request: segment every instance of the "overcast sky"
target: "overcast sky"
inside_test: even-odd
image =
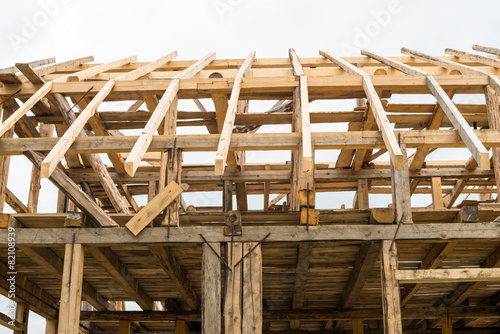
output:
[[[152,61],[174,50],[178,51],[178,59],[198,59],[210,51],[217,51],[217,58],[244,58],[252,48],[257,51],[257,57],[287,57],[289,48],[294,47],[300,57],[317,56],[319,49],[329,50],[341,56],[359,56],[358,49],[365,48],[387,55],[399,55],[402,46],[441,56],[447,47],[470,51],[473,44],[500,47],[500,36],[497,29],[500,5],[499,1],[418,1],[400,0],[366,1],[228,0],[143,1],[49,0],[19,0],[2,2],[3,14],[0,24],[2,33],[0,39],[0,68],[36,59],[55,57],[58,62],[93,54],[97,62],[105,62],[136,54],[139,61]],[[17,189],[26,188],[28,175],[15,170],[16,177],[12,176],[8,188]],[[44,322],[33,317],[29,334],[44,334]],[[0,311],[6,313],[4,300],[0,305]],[[11,332],[0,327],[0,334]],[[18,196],[25,201],[23,189]]]

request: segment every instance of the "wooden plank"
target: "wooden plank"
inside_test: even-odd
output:
[[[242,259],[243,253],[243,244],[239,242],[232,242],[225,245],[225,262],[233,269],[230,271],[226,268],[225,274],[224,293],[223,315],[224,323],[224,332],[227,333],[242,334],[242,284],[243,269],[241,264],[236,266],[236,263]]]
[[[34,67],[38,67],[55,63],[55,57],[51,57],[49,58],[48,58],[32,61],[28,63],[30,66]],[[16,73],[18,70],[16,66],[13,66],[1,69],[0,68],[0,73],[4,74],[5,73]]]
[[[68,244],[65,248],[64,266],[62,279],[61,298],[60,310],[58,326],[59,333],[72,334],[79,334],[80,310],[82,286],[83,274],[83,270],[84,254],[82,244]]]
[[[367,50],[361,50],[361,55],[365,55],[402,72],[409,75],[422,75],[427,76],[429,73],[408,65],[396,60],[378,54]]]
[[[143,310],[152,310],[154,302],[149,295],[145,292],[141,286],[115,253],[108,247],[88,247],[86,248],[96,260],[106,271],[124,290]]]
[[[157,60],[137,69],[122,75],[114,79],[116,81],[135,80],[143,76],[148,74],[158,68],[162,66],[177,56],[177,51],[175,51]]]
[[[186,302],[191,310],[199,310],[201,303],[197,295],[193,289],[189,280],[172,253],[170,247],[156,246],[149,246],[149,249],[159,264],[173,282],[181,296]]]
[[[207,244],[205,242],[202,246],[202,332],[208,334],[221,334],[221,288],[222,284],[221,277],[221,262],[217,255],[220,256],[221,248],[220,243],[215,243]]]
[[[299,161],[301,174],[299,177],[299,189],[307,189],[307,183],[309,183],[311,191],[314,187],[313,180],[314,167],[313,148],[311,136],[309,104],[308,89],[308,82],[306,76],[301,76],[299,81],[300,107],[300,126],[301,139],[299,153]]]
[[[363,210],[369,209],[369,198],[368,194],[369,188],[367,179],[358,179],[357,190],[357,197],[358,209]]]
[[[86,57],[78,58],[63,62],[57,63],[42,67],[38,68],[31,63],[23,63],[19,65],[23,66],[27,66],[26,65],[30,66],[38,77],[42,77],[48,74],[65,70],[72,67],[76,67],[86,63],[93,62],[95,57],[91,56],[88,56]],[[17,67],[21,70],[16,63],[16,67]]]
[[[499,100],[494,90],[491,86],[485,86],[485,97],[488,117],[489,129],[500,129],[500,115]],[[496,147],[492,148],[493,163],[493,167],[495,175],[495,181],[497,193],[497,203],[500,199],[500,149]]]
[[[27,334],[28,332],[29,320],[30,304],[23,302],[18,302],[16,308],[16,312],[15,321],[18,323],[22,324],[23,329],[15,329],[12,334]]]
[[[380,249],[381,256],[381,271],[382,293],[382,308],[383,312],[384,334],[403,334],[402,328],[401,311],[399,285],[395,275],[398,267],[397,249],[396,243],[394,243],[390,240],[382,240]]]
[[[435,210],[444,208],[442,192],[441,178],[439,177],[432,177],[431,179],[432,197],[432,201],[433,207]]]
[[[243,263],[238,266],[243,266],[242,306],[243,314],[241,322],[242,322],[241,334],[262,334],[262,316],[263,318],[262,302],[262,246],[255,243],[245,243],[243,246],[243,255],[250,254],[243,259]]]
[[[446,48],[445,51],[446,54],[449,54],[459,58],[467,59],[473,61],[485,64],[489,66],[500,68],[500,60],[496,59],[486,56],[474,54],[467,52],[453,49],[449,48]]]
[[[309,269],[312,255],[313,245],[309,243],[301,243],[298,247],[297,263],[295,270],[295,277],[292,301],[292,309],[302,309],[305,301],[306,300],[305,295],[306,285],[309,275]],[[300,329],[300,321],[291,321],[290,324],[290,329]]]
[[[483,46],[477,45],[473,45],[472,48],[474,50],[479,51],[496,55],[500,56],[500,49],[492,47]]]
[[[459,133],[462,139],[478,163],[482,170],[490,170],[489,154],[487,150],[473,131],[467,122],[446,93],[432,76],[427,76],[427,81],[429,88],[438,101],[443,110]]]
[[[396,270],[396,278],[402,283],[444,283],[467,282],[496,282],[500,281],[500,268],[464,268],[462,269],[439,269],[417,270]]]
[[[58,168],[56,168],[49,179],[86,214],[97,223],[102,226],[118,226],[104,211],[81,190],[63,171]],[[42,162],[45,156],[41,153],[34,151],[27,151],[23,153],[36,167],[40,168]]]
[[[363,319],[353,319],[353,334],[364,334]]]
[[[63,76],[63,77],[53,80],[55,82],[74,82],[83,81],[92,77],[96,75],[131,63],[137,60],[137,56],[132,56],[99,65],[78,72]]]
[[[2,136],[10,129],[14,126],[16,122],[24,116],[30,109],[50,92],[53,84],[49,82],[45,84],[39,89],[19,108],[5,120],[3,122],[0,126],[0,136]]]
[[[448,316],[444,316],[446,317],[441,318],[441,333],[444,334],[453,334],[453,325],[452,318]]]
[[[290,47],[289,52],[289,56],[293,72],[294,76],[300,76],[305,75],[302,66],[296,53],[294,49]]]
[[[256,52],[255,51],[251,51],[235,77],[227,110],[225,116],[220,138],[219,144],[216,155],[215,164],[215,171],[216,175],[222,175],[224,171],[225,166],[230,144],[238,103],[241,85],[243,79],[249,71],[254,61]]]
[[[157,217],[160,212],[164,210],[167,206],[179,196],[185,189],[177,184],[176,182],[172,181],[164,188],[144,207],[125,225],[133,234],[137,236],[151,221]]]
[[[108,81],[105,85],[82,112],[81,112],[76,121],[73,122],[51,151],[45,158],[41,165],[41,178],[47,178],[51,175],[64,154],[75,140],[76,138],[84,128],[87,122],[93,115],[96,111],[98,107],[105,99],[113,89],[115,81]]]
[[[119,323],[119,334],[132,334],[131,321],[129,320],[120,320]]]
[[[175,323],[175,334],[184,334],[186,331],[186,322],[183,320],[176,320]]]
[[[367,73],[345,60],[332,54],[332,53],[325,51],[319,51],[319,54],[324,57],[328,59],[337,65],[346,72],[350,75],[357,75],[362,76],[367,75]]]

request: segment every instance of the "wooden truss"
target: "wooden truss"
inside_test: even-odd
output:
[[[29,310],[47,318],[46,333],[280,333],[497,333],[500,329],[500,207],[498,201],[500,190],[500,49],[475,45],[473,49],[486,55],[450,49],[438,57],[403,47],[404,56],[388,57],[363,49],[360,57],[342,57],[321,50],[318,57],[300,58],[292,48],[287,58],[258,58],[254,50],[244,59],[217,59],[214,51],[195,61],[176,60],[177,51],[145,64],[133,56],[97,65],[91,56],[58,63],[53,57],[0,69],[0,99],[2,114],[0,137],[0,293],[9,296],[9,277],[15,275],[17,310],[12,318],[0,312],[0,324],[20,334],[28,332]],[[32,163],[27,203],[16,196],[20,188],[11,181],[10,156],[23,155]],[[58,190],[53,209],[39,207],[41,179],[48,178]],[[287,152],[289,158],[281,162],[252,162],[250,152]],[[213,152],[209,161],[188,162],[182,154]],[[141,311],[126,310],[125,302],[135,302]],[[271,101],[271,107],[261,110],[262,101]],[[15,238],[15,264],[10,260]],[[454,159],[450,151],[463,149]],[[269,130],[280,124],[280,132]],[[318,105],[329,106],[320,112]]]

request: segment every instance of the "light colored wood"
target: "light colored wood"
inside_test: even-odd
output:
[[[0,127],[0,136],[2,136],[10,129],[14,126],[16,122],[24,116],[27,112],[31,110],[31,108],[43,98],[51,91],[53,84],[49,82],[45,84],[34,94],[18,109],[13,113],[5,120],[4,119]]]
[[[194,76],[215,59],[217,53],[213,52],[209,52],[209,53],[199,60],[172,78],[175,79],[188,79]]]
[[[494,67],[500,68],[500,60],[485,56],[474,54],[467,52],[453,49],[449,48],[446,48],[444,53],[452,55],[456,57],[462,58],[481,63]]]
[[[411,197],[409,172],[406,154],[406,148],[403,143],[402,148],[403,164],[404,168],[400,171],[396,170],[395,166],[391,162],[391,170],[392,202],[395,215],[395,223],[412,223]]]
[[[254,243],[245,243],[243,246],[243,255],[250,254],[243,259],[243,263],[238,266],[243,266],[242,308],[243,312],[242,323],[242,334],[262,334],[262,283],[262,251],[261,246]]]
[[[120,320],[119,325],[119,334],[132,334],[131,323],[131,321],[129,320]]]
[[[221,273],[221,262],[217,255],[220,256],[221,248],[220,243],[211,243],[209,247],[205,242],[202,246],[202,332],[205,334],[221,334],[221,290],[222,286]],[[216,253],[211,248],[212,247]]]
[[[294,76],[300,76],[305,75],[305,74],[301,65],[298,57],[294,49],[290,47],[289,52],[289,56],[293,72]]]
[[[225,273],[224,296],[223,312],[224,326],[224,333],[228,333],[241,334],[242,324],[241,314],[242,312],[242,286],[243,266],[241,265],[235,266],[238,261],[240,261],[243,255],[243,244],[239,242],[226,243],[225,254],[226,263],[232,268],[232,272],[226,269]]]
[[[350,75],[356,75],[363,76],[367,74],[367,73],[362,70],[354,65],[343,59],[329,52],[325,51],[319,51],[319,54],[324,57],[328,59],[337,65],[346,72]]]
[[[23,63],[18,65],[24,66],[28,66],[33,69],[34,72],[37,76],[42,77],[48,74],[55,72],[62,71],[68,69],[72,67],[76,67],[86,63],[93,62],[95,57],[91,56],[86,56],[88,57],[83,57],[59,63],[57,63],[42,67],[38,68],[31,63]],[[16,63],[16,67],[22,71],[17,64]]]
[[[443,283],[466,282],[496,282],[500,281],[500,268],[465,268],[463,269],[439,269],[417,270],[396,270],[396,279],[403,283]]]
[[[500,56],[500,49],[492,47],[483,46],[477,45],[473,45],[472,48],[474,50],[489,53],[491,54]]]
[[[499,100],[493,88],[489,86],[485,86],[485,97],[488,117],[489,129],[500,129],[500,115]],[[495,180],[497,196],[497,202],[500,202],[500,150],[497,146],[492,148],[493,162],[493,167],[495,175]]]
[[[444,208],[444,206],[442,192],[441,178],[439,177],[432,177],[431,179],[432,195],[432,202],[434,209],[440,209]]]
[[[254,60],[256,52],[255,51],[251,51],[235,77],[232,90],[224,120],[223,126],[221,132],[220,140],[216,155],[215,164],[215,171],[216,175],[222,175],[224,171],[225,166],[230,144],[238,103],[242,81],[251,68]]]
[[[300,118],[301,138],[299,162],[301,169],[302,178],[299,175],[299,179],[303,178],[303,182],[299,180],[299,189],[307,189],[307,183],[310,183],[310,189],[314,189],[313,180],[314,165],[313,152],[313,148],[311,136],[309,107],[308,86],[307,76],[301,76],[299,81],[300,97]]]
[[[81,244],[67,244],[65,247],[65,253],[61,295],[60,312],[59,316],[58,329],[58,334],[78,334],[79,332],[80,309],[82,288],[84,252]]]
[[[115,81],[108,81],[105,85],[82,112],[79,116],[76,121],[74,121],[58,142],[44,160],[41,165],[41,178],[48,178],[52,173],[63,156],[79,134],[84,128],[90,118],[96,111],[98,107],[110,93],[114,87]]]
[[[148,74],[158,68],[162,66],[177,56],[177,51],[175,51],[157,60],[137,69],[130,72],[124,74],[114,79],[116,81],[135,80],[143,76]]]
[[[57,334],[57,328],[58,320],[51,319],[47,319],[46,321],[45,330],[45,334]]]
[[[441,333],[444,334],[453,334],[453,325],[452,318],[448,316],[444,316],[446,317],[441,318]]]
[[[134,235],[138,235],[151,221],[157,217],[159,213],[163,210],[185,190],[179,185],[176,182],[172,181],[164,188],[144,207],[125,225]]]
[[[71,74],[66,75],[52,81],[57,82],[74,82],[83,81],[92,77],[96,75],[110,70],[116,68],[129,64],[137,60],[137,56],[132,56],[103,64],[99,65]]]
[[[427,76],[429,73],[418,69],[414,67],[405,64],[399,61],[378,54],[367,50],[361,50],[361,55],[365,55],[378,61],[384,64],[394,68],[406,74],[411,75],[422,75]]]
[[[369,209],[369,201],[368,192],[369,188],[367,179],[358,179],[357,191],[358,209],[364,210]]]
[[[7,157],[0,157],[0,212],[4,212],[4,207],[6,200],[12,208],[17,212],[16,208],[24,209],[24,204],[18,200],[8,200],[11,199],[18,198],[14,196],[9,196],[10,191],[8,191],[7,187],[10,165],[10,157],[6,156]],[[10,107],[6,105],[3,105],[2,120],[4,120],[9,117],[13,113]],[[10,127],[0,138],[13,138],[14,134],[14,129]],[[0,102],[4,101],[0,97]]]
[[[381,255],[381,272],[382,294],[382,308],[383,312],[384,334],[403,334],[402,327],[399,285],[396,276],[398,266],[397,249],[397,245],[390,240],[383,240],[380,247]]]
[[[480,166],[484,170],[490,170],[489,155],[487,150],[473,131],[454,104],[442,88],[432,76],[427,76],[427,81],[429,88],[438,101],[443,110],[459,133],[461,137]]]

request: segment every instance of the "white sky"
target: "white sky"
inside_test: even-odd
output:
[[[287,57],[289,48],[294,47],[300,57],[318,56],[318,49],[329,50],[341,56],[359,56],[355,49],[365,48],[386,55],[399,55],[402,46],[441,56],[447,47],[470,51],[473,44],[500,47],[497,21],[500,5],[499,1],[410,1],[406,0],[360,1],[309,1],[287,0],[264,1],[260,0],[153,1],[39,0],[2,1],[3,16],[0,22],[1,31],[0,44],[0,68],[36,59],[55,57],[59,61],[93,55],[97,62],[105,62],[136,54],[140,61],[152,61],[174,50],[179,51],[178,59],[198,59],[210,51],[217,51],[217,58],[244,58],[252,48],[257,50],[257,57]],[[26,200],[21,188],[26,189],[29,170],[25,169],[22,173],[16,168],[9,182],[9,188],[20,191],[19,198]],[[32,317],[29,334],[44,334],[43,320]],[[6,313],[5,302],[0,301],[0,311]],[[0,334],[11,333],[0,327]]]

